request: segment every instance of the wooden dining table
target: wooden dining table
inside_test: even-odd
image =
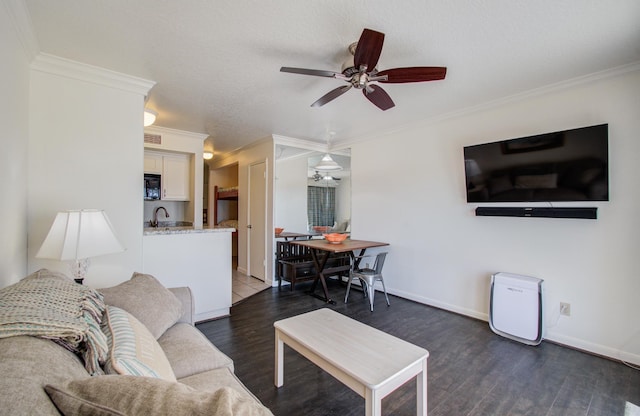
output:
[[[291,241],[290,244],[300,245],[309,248],[317,273],[310,290],[311,295],[328,303],[336,304],[329,296],[326,278],[330,275],[350,270],[353,265],[354,269],[358,269],[360,261],[364,255],[365,251],[369,248],[385,246],[389,245],[388,243],[362,240],[347,239],[338,244],[331,243],[324,239],[315,239],[311,240],[301,240]],[[325,267],[328,259],[331,254],[337,254],[340,253],[347,253],[351,258],[353,264],[329,267]],[[315,291],[318,281],[320,281],[323,289],[324,297],[315,293]],[[356,255],[355,251],[359,251]]]
[[[282,232],[278,234],[275,234],[275,238],[282,238],[286,241],[289,241],[289,239],[295,240],[300,239],[311,239],[312,237],[318,235],[316,234],[305,233],[287,232]]]

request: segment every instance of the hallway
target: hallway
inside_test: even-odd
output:
[[[235,305],[253,295],[271,287],[260,280],[251,276],[247,276],[237,271],[237,257],[234,257],[232,263],[232,305]]]

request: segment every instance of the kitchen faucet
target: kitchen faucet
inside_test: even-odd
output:
[[[157,218],[159,209],[160,210],[164,210],[165,218],[169,218],[170,216],[167,211],[165,207],[161,206],[159,207],[157,207],[154,212],[153,218],[150,222],[150,226],[153,227],[158,227],[158,220]]]

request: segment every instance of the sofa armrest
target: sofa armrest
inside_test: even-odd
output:
[[[181,302],[183,306],[183,314],[177,322],[182,322],[194,325],[193,317],[194,315],[194,301],[192,293],[190,287],[180,287],[176,288],[168,288]]]

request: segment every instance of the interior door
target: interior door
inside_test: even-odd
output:
[[[266,168],[266,162],[260,162],[249,166],[249,195],[248,202],[249,206],[247,212],[249,213],[247,234],[248,238],[249,274],[265,282],[266,270]]]

